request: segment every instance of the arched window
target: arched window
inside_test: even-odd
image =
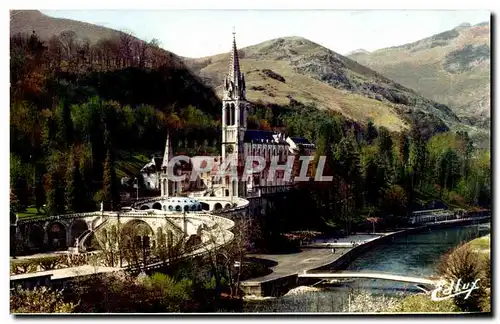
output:
[[[236,119],[235,112],[235,106],[236,105],[232,104],[231,105],[230,112],[231,110],[230,117],[231,117],[230,120],[230,125],[235,125],[235,117]]]
[[[225,109],[224,107],[225,111],[225,119],[226,119],[225,121],[226,125],[230,125],[230,108],[229,104],[226,104]]]
[[[189,206],[187,205],[184,206],[184,211],[187,212],[189,211]]]
[[[181,206],[178,205],[175,207],[176,211],[181,212],[182,210]]]
[[[168,208],[170,211],[174,211],[172,210],[174,209],[172,205],[169,205]]]

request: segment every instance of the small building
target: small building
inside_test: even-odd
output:
[[[153,157],[151,161],[144,166],[139,172],[142,176],[144,180],[144,185],[146,189],[151,190],[160,190],[160,183],[161,167],[163,159],[159,157]]]

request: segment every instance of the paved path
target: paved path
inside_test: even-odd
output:
[[[263,282],[277,278],[286,276],[298,273],[302,273],[306,270],[317,268],[334,261],[343,254],[350,250],[350,248],[336,248],[335,253],[332,253],[331,249],[306,249],[306,248],[301,251],[296,253],[282,254],[249,254],[247,257],[257,258],[276,262],[276,265],[269,267],[273,272],[265,276],[247,280],[249,282]]]
[[[50,276],[51,280],[68,278],[72,277],[85,276],[99,273],[114,272],[123,270],[124,269],[113,267],[107,267],[87,265],[82,265],[84,266],[72,267],[46,271],[42,271],[22,274],[14,275],[10,275],[10,280],[13,281],[31,278],[46,276]]]

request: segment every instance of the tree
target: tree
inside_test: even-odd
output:
[[[46,199],[44,185],[43,179],[43,175],[37,174],[35,182],[35,205],[38,213],[40,213],[40,209],[42,208],[45,203]]]
[[[43,286],[41,287],[36,287],[32,290],[27,290],[18,288],[11,292],[10,299],[10,308],[12,313],[72,313],[78,305],[71,302],[65,302],[61,291],[55,291],[49,288]]]
[[[103,178],[103,201],[105,208],[109,208],[112,210],[119,210],[120,202],[120,197],[119,186],[117,180],[115,167],[112,153],[110,133],[107,127],[104,133],[104,145],[107,149],[106,157],[104,165]]]
[[[363,182],[361,161],[359,149],[354,130],[351,128],[346,137],[343,138],[338,145],[335,156],[335,171],[338,175],[342,176],[349,186],[350,191],[349,195],[354,197],[354,200],[357,208],[361,208],[363,205]]]
[[[412,188],[416,188],[420,189],[426,176],[427,165],[428,161],[428,152],[426,144],[421,134],[415,126],[412,130],[411,138],[410,151],[409,161],[410,165],[410,171],[412,175]]]
[[[437,176],[438,184],[444,189],[450,189],[454,188],[460,178],[461,174],[460,165],[460,160],[456,152],[451,149],[447,149],[438,161],[437,172]]]
[[[49,214],[52,215],[64,214],[65,210],[65,194],[64,187],[63,170],[61,166],[63,162],[59,152],[54,152],[51,157],[49,169],[48,179],[47,200],[47,205]]]
[[[79,167],[81,179],[82,186],[81,187],[81,195],[82,207],[83,211],[91,211],[95,209],[95,204],[93,201],[94,190],[93,177],[93,167],[91,152],[91,145],[87,144],[80,147],[80,154]]]
[[[408,165],[410,153],[410,140],[408,134],[404,131],[399,137],[399,149],[398,154],[399,152],[399,158],[403,166],[405,167]]]
[[[449,282],[454,280],[455,284],[459,280],[464,283],[472,283],[482,278],[481,262],[478,262],[479,256],[467,243],[458,247],[451,252],[443,257],[437,267],[438,273]],[[468,312],[479,311],[481,310],[481,303],[484,296],[486,287],[482,286],[480,281],[479,288],[472,291],[469,297],[466,300],[463,295],[458,295],[453,298],[455,304],[462,311]]]
[[[17,155],[10,153],[10,186],[13,193],[16,198],[18,210],[24,210],[28,206],[28,202],[30,195],[27,178],[27,165],[22,163],[21,159]]]
[[[378,137],[378,132],[373,122],[373,121],[370,120],[367,125],[366,136],[366,141],[368,144],[372,144],[374,140]]]
[[[70,30],[66,31],[60,32],[59,39],[62,49],[64,61],[68,62],[70,72],[71,70],[72,72],[73,62],[73,57],[75,56],[77,49],[78,44],[77,41],[77,36],[75,32]]]
[[[127,67],[132,66],[133,61],[132,60],[133,58],[132,55],[134,38],[131,33],[132,32],[126,31],[121,31],[119,38],[120,53],[121,63],[120,67]]]
[[[103,183],[102,199],[104,209],[108,210],[112,210],[113,208],[112,204],[113,194],[112,195],[113,190],[113,186],[111,174],[111,159],[110,152],[109,148],[106,155],[106,159],[104,164]]]
[[[66,170],[66,199],[67,209],[76,212],[82,212],[84,208],[84,193],[82,190],[83,185],[79,167],[79,162],[74,151],[74,149],[72,146],[68,160],[68,166]]]
[[[10,212],[15,215],[16,212],[19,211],[19,203],[14,191],[10,187]]]
[[[384,192],[390,185],[387,173],[387,165],[383,162],[387,161],[385,159],[381,159],[380,156],[372,156],[367,158],[364,171],[365,177],[366,199],[371,205],[377,206]]]
[[[71,118],[71,113],[69,105],[63,102],[58,105],[55,111],[55,115],[57,123],[57,130],[56,137],[60,148],[69,148],[73,144],[74,136],[74,127],[73,122]]]

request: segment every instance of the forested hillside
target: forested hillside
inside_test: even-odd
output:
[[[43,43],[34,32],[30,35],[18,34],[11,37],[11,114],[10,118],[11,146],[11,178],[14,198],[21,207],[35,202],[39,207],[46,201],[52,213],[64,211],[64,201],[86,196],[87,200],[77,210],[95,209],[93,198],[102,199],[103,191],[104,164],[108,156],[108,166],[112,168],[110,175],[115,192],[118,182],[114,165],[122,165],[123,161],[135,156],[144,156],[143,163],[151,158],[150,154],[162,155],[168,129],[181,152],[202,154],[207,153],[216,153],[220,134],[217,121],[220,103],[213,91],[200,83],[173,54],[160,49],[155,43],[146,43],[125,35],[117,38],[103,40],[91,46],[71,32],[66,32]],[[74,182],[85,192],[72,193],[73,197],[63,197],[71,190],[65,184]],[[135,168],[129,176],[139,170]],[[123,176],[123,170],[117,170]]]
[[[370,222],[378,222],[377,226],[392,227],[404,224],[411,211],[443,206],[468,209],[477,206],[489,207],[491,203],[491,182],[490,151],[474,148],[468,134],[464,132],[445,132],[426,139],[418,128],[402,133],[391,133],[385,128],[376,128],[373,123],[361,128],[337,115],[309,107],[295,107],[281,118],[289,133],[302,135],[315,140],[317,151],[310,172],[314,174],[320,156],[327,156],[323,175],[334,177],[332,182],[300,182],[288,198],[276,201],[274,226],[284,232],[307,228],[321,230],[333,230],[345,233],[362,228],[371,229]],[[294,165],[294,173],[298,172],[298,167]]]

